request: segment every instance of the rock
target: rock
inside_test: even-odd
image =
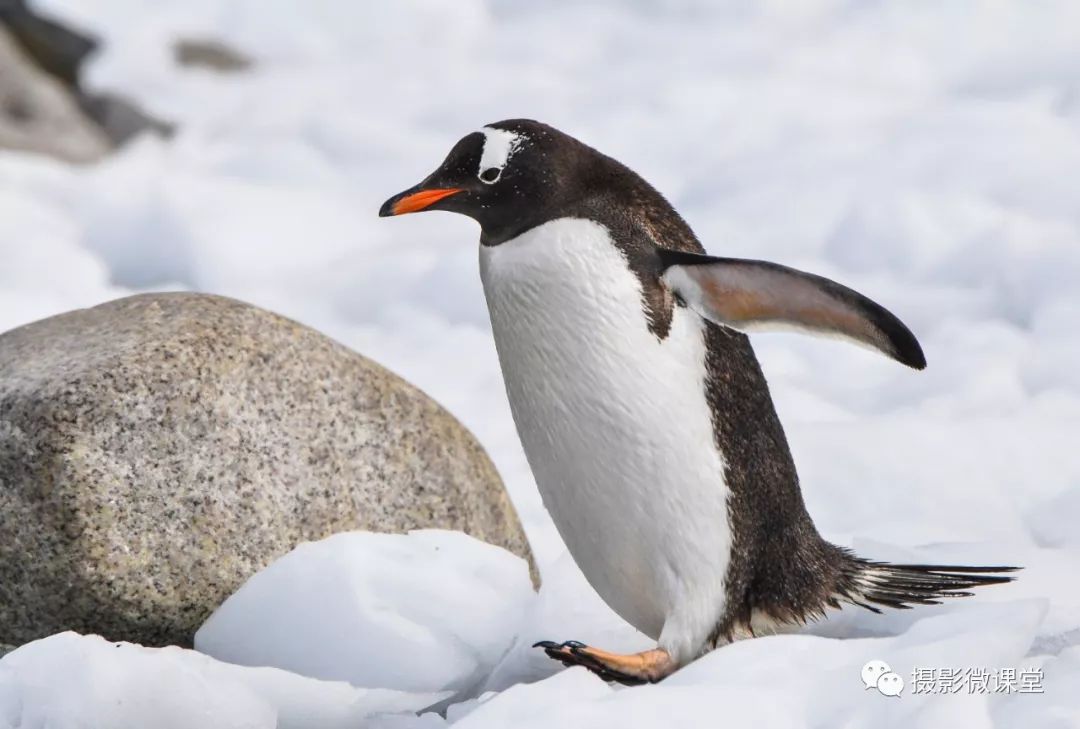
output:
[[[121,96],[109,92],[89,93],[79,92],[77,98],[82,110],[97,123],[113,145],[121,146],[144,132],[152,133],[164,138],[172,137],[176,129],[175,124],[161,120],[147,113],[136,104]]]
[[[193,633],[210,613],[247,578],[301,542],[352,529],[395,532],[428,527],[460,530],[532,560],[523,532],[493,465],[470,433],[426,395],[378,365],[306,327],[241,302],[215,296],[177,293],[135,296],[39,321],[0,335],[0,642],[18,644],[67,629],[150,645],[191,645]]]
[[[221,73],[234,73],[249,69],[253,64],[251,58],[217,40],[192,38],[177,40],[173,47],[175,60],[180,66],[203,68]]]
[[[19,50],[25,61],[59,82],[58,89],[68,97],[95,129],[94,134],[106,143],[107,147],[121,146],[143,132],[149,132],[169,138],[174,133],[174,125],[150,115],[133,102],[114,93],[87,90],[80,84],[82,67],[100,45],[96,39],[37,13],[22,0],[0,0],[0,31],[6,28],[10,40]],[[12,106],[14,120],[23,122],[24,132],[29,132],[41,119],[40,115],[22,113],[28,104],[17,100]],[[104,154],[99,152],[86,158],[59,154],[60,158],[78,161],[90,161]],[[46,147],[9,144],[13,148],[53,153]],[[0,97],[5,87],[0,73]],[[3,137],[0,131],[0,146],[4,146]]]
[[[8,32],[0,24],[0,148],[4,148],[48,154],[70,162],[91,162],[105,155],[111,148],[108,140],[100,128],[84,114],[72,96],[60,81],[35,66]]]
[[[5,26],[33,62],[40,68],[70,88],[78,88],[80,71],[84,62],[98,47],[97,40],[81,32],[69,28],[54,20],[40,15],[29,8],[24,0],[0,0],[0,25]]]

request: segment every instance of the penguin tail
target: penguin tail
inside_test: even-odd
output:
[[[1016,578],[1006,573],[1018,571],[1019,567],[1005,566],[960,566],[896,564],[866,560],[848,553],[840,574],[835,599],[857,605],[877,613],[882,612],[881,607],[907,609],[919,605],[939,604],[945,599],[971,596],[973,588],[1010,582]]]

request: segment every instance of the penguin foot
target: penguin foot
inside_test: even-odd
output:
[[[604,680],[630,686],[658,682],[678,668],[666,650],[657,648],[629,655],[612,653],[591,647],[577,641],[567,641],[560,644],[552,641],[541,641],[532,646],[543,648],[547,655],[569,667],[576,666],[583,666]]]

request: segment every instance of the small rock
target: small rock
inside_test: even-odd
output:
[[[42,16],[30,9],[24,0],[0,0],[0,25],[5,26],[34,64],[70,88],[78,88],[81,68],[86,60],[98,48],[98,40],[79,31],[69,28],[53,19]]]
[[[123,97],[109,92],[89,93],[80,92],[77,97],[82,110],[100,126],[113,145],[121,146],[144,132],[149,132],[164,138],[172,137],[176,129],[175,124],[158,119],[143,111],[138,105]]]
[[[185,67],[192,67],[203,68],[221,73],[234,73],[248,70],[253,64],[252,59],[244,54],[217,40],[211,39],[180,39],[174,45],[174,56],[178,64]]]
[[[302,325],[238,301],[201,294],[153,294],[132,297],[42,320],[0,335],[0,642],[19,644],[67,629],[150,645],[190,645],[196,629],[243,581],[301,542],[353,529],[393,532],[429,527],[459,530],[531,559],[522,530],[492,463],[468,430],[426,395],[378,365]]]
[[[0,148],[48,154],[66,161],[83,163],[95,161],[105,155],[112,147],[100,128],[83,113],[68,90],[60,81],[35,66],[1,23],[0,26]]]
[[[108,148],[121,146],[143,132],[148,132],[169,138],[174,133],[174,125],[159,119],[146,112],[133,102],[117,94],[85,89],[80,82],[81,72],[87,60],[100,47],[97,40],[56,20],[39,14],[28,6],[24,0],[0,0],[0,31],[6,30],[12,43],[23,57],[25,64],[35,67],[60,83],[51,86],[82,112],[97,138],[103,138]],[[35,131],[47,119],[31,104],[31,95],[12,87],[10,80],[6,84],[0,73],[0,98],[5,99],[0,105],[0,127],[6,122],[27,134]],[[0,145],[24,150],[51,153],[64,159],[76,161],[92,161],[104,153],[99,152],[84,157],[58,154],[40,145],[6,143],[0,129]],[[48,130],[38,130],[39,135],[47,135]]]

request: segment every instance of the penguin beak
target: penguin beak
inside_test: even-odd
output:
[[[439,201],[463,191],[463,188],[438,188],[426,189],[419,186],[409,189],[390,198],[382,205],[379,211],[379,217],[386,217],[422,211]]]

